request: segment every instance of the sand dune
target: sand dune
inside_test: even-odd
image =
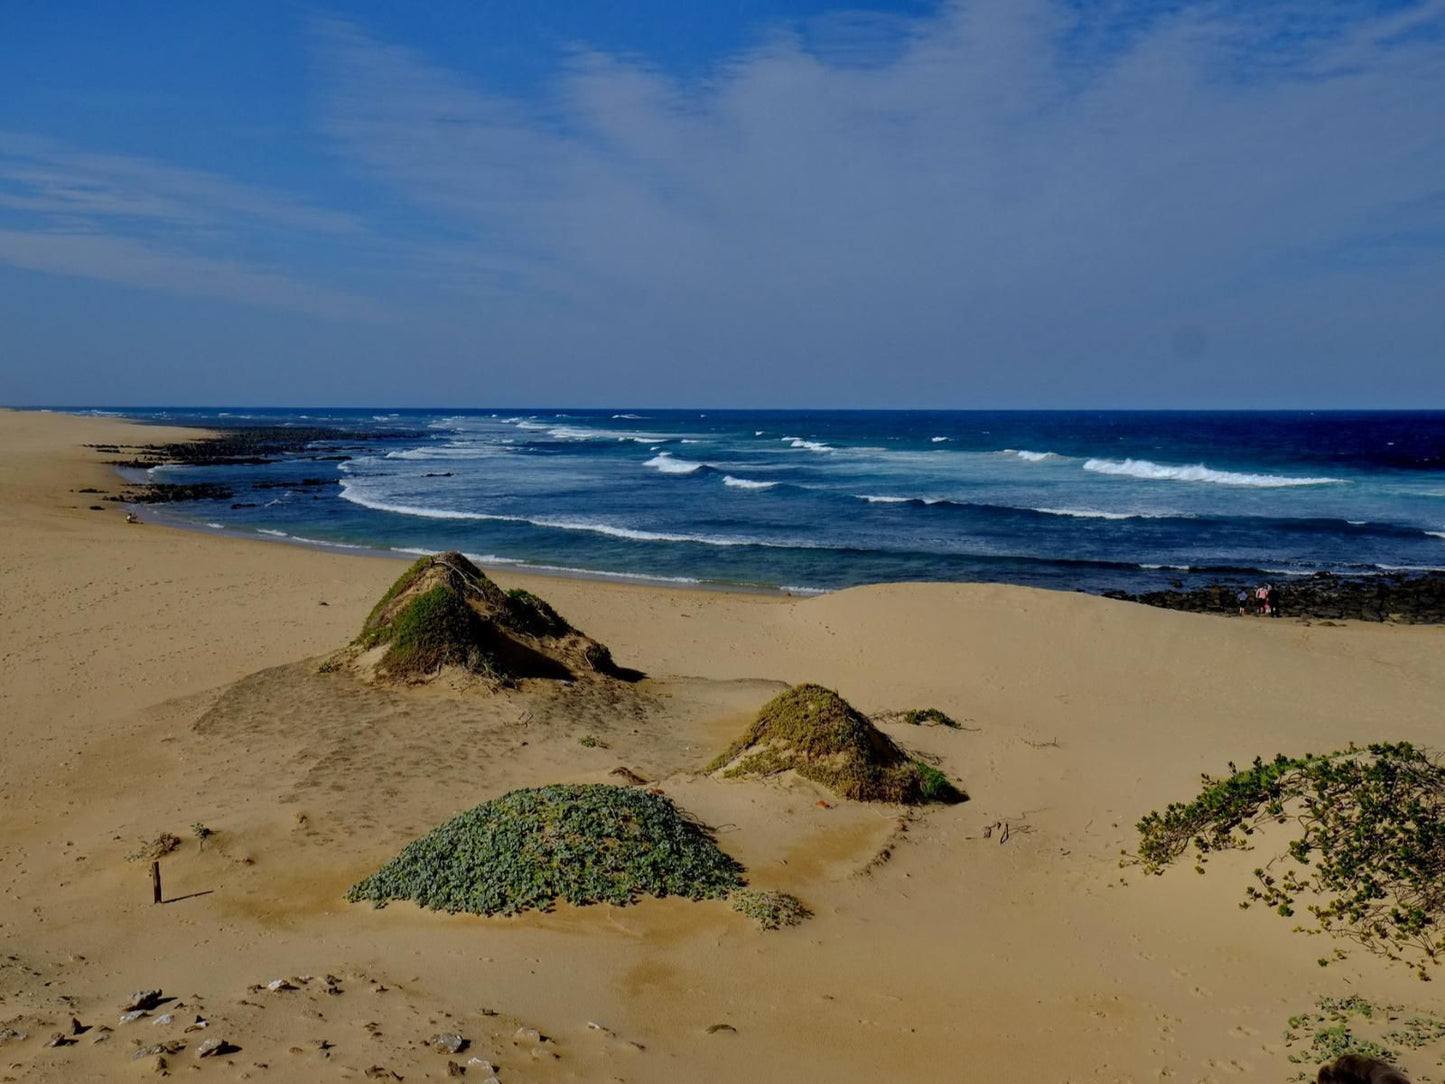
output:
[[[1171,613],[1079,595],[980,585],[893,584],[801,600],[497,574],[500,583],[532,589],[647,679],[637,683],[530,683],[497,694],[377,688],[316,670],[315,660],[349,640],[402,563],[123,523],[120,511],[75,490],[114,482],[84,442],[130,439],[133,428],[115,420],[0,412],[0,980],[0,1030],[21,1021],[30,1038],[0,1044],[0,1078],[71,1081],[140,1075],[133,1042],[187,1041],[169,1060],[174,1073],[270,1080],[362,1079],[373,1066],[409,1079],[443,1079],[450,1059],[482,1081],[487,1058],[503,1080],[1283,1081],[1299,1071],[1281,1037],[1287,1018],[1326,996],[1358,994],[1445,1015],[1435,988],[1358,951],[1322,970],[1320,944],[1272,914],[1236,907],[1253,856],[1227,855],[1202,878],[1184,866],[1155,879],[1117,865],[1141,813],[1193,794],[1200,773],[1254,757],[1390,738],[1442,746],[1445,629],[1262,622]],[[625,764],[708,824],[757,885],[796,893],[815,914],[802,927],[763,934],[722,902],[654,900],[497,920],[344,903],[346,887],[443,819],[512,788],[550,782],[601,782]],[[786,682],[829,684],[866,712],[936,705],[966,729],[883,724],[895,741],[932,758],[971,795],[964,805],[907,810],[842,802],[803,781],[718,780],[697,773]],[[124,856],[163,830],[183,838],[162,865],[169,904],[152,906],[147,869]],[[141,986],[179,999],[121,1026],[119,1004]],[[73,1016],[110,1039],[43,1047]],[[434,1054],[425,1039],[455,1029],[472,1044],[457,1056]],[[199,1062],[196,1037],[222,1036],[240,1049]],[[1422,1081],[1441,1053],[1436,1044],[1402,1057]],[[251,990],[274,979],[308,977],[293,990]],[[216,831],[202,846],[190,830],[198,822]]]

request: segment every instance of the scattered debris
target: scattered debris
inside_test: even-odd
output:
[[[122,1011],[147,1010],[158,1005],[162,997],[162,991],[158,989],[142,989],[134,992],[121,1006]]]
[[[732,1025],[724,1023],[712,1024],[706,1028],[706,1033],[710,1035],[722,1033],[736,1033],[737,1029]]]
[[[459,1053],[468,1045],[468,1040],[458,1033],[440,1033],[430,1037],[427,1041],[435,1053],[453,1055]]]

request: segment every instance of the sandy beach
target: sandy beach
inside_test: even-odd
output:
[[[1157,878],[1119,864],[1143,813],[1195,795],[1201,774],[1253,759],[1390,739],[1441,746],[1445,629],[1350,623],[1332,626],[1175,613],[1090,596],[992,585],[902,583],[804,599],[497,574],[501,585],[531,589],[646,679],[628,686],[523,687],[502,692],[374,689],[315,665],[349,640],[405,563],[124,521],[123,509],[82,490],[116,491],[116,475],[86,443],[154,440],[168,433],[106,418],[0,411],[0,1026],[28,1034],[0,1044],[0,1080],[121,1080],[156,1068],[136,1046],[219,1035],[237,1050],[201,1062],[190,1048],[168,1057],[171,1075],[286,1081],[447,1078],[449,1059],[479,1081],[489,1060],[501,1081],[1285,1081],[1300,1070],[1281,1034],[1320,997],[1360,996],[1445,1015],[1439,987],[1357,949],[1321,968],[1328,947],[1267,910],[1237,906],[1255,857],[1223,854],[1199,877],[1186,862]],[[518,786],[603,781],[624,764],[715,829],[755,885],[794,892],[814,914],[800,927],[763,933],[721,901],[647,900],[502,919],[345,903],[346,888],[446,818]],[[799,681],[832,686],[866,713],[934,706],[964,729],[883,724],[895,741],[930,757],[970,795],[965,804],[914,810],[841,802],[804,780],[725,781],[697,774],[770,696]],[[125,857],[164,830],[184,841],[162,864],[167,903],[153,906],[148,866]],[[118,1023],[128,994],[151,987],[173,999],[132,1023]],[[1403,1056],[1416,1081],[1440,1079],[1438,1043]],[[454,1029],[471,1045],[453,1059],[431,1051],[427,1037]]]

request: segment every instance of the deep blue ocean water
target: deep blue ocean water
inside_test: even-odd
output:
[[[713,583],[823,589],[899,580],[984,580],[1093,591],[1199,584],[1213,580],[1445,567],[1445,412],[939,412],[215,410],[117,410],[138,420],[197,425],[323,425],[391,434],[345,450],[354,457],[343,463],[306,460],[249,467],[160,469],[157,481],[219,481],[234,487],[233,501],[177,504],[163,511],[205,525],[276,538],[414,552],[457,548],[491,563]],[[341,483],[310,493],[252,485],[303,477],[332,476]]]

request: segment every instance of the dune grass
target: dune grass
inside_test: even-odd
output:
[[[749,729],[728,749],[706,767],[707,773],[722,771],[725,777],[766,776],[792,770],[848,799],[906,803],[963,801],[966,796],[937,770],[907,754],[834,691],[814,684],[803,684],[783,692],[763,707]]]

